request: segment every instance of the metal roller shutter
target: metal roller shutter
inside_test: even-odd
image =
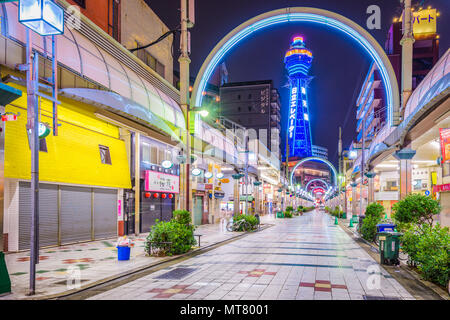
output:
[[[58,196],[58,188],[56,185],[44,184],[39,184],[39,243],[40,247],[52,246],[58,244],[58,214],[57,210]],[[19,250],[30,249],[31,217],[31,197],[30,182],[19,182]]]
[[[60,186],[61,194],[61,240],[62,244],[81,241],[91,240],[91,188],[87,188],[66,186]]]
[[[100,189],[96,188],[94,191],[94,231],[95,239],[107,238],[116,237],[117,233],[117,190]]]

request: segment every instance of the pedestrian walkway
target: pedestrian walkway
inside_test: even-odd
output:
[[[118,276],[171,258],[173,257],[148,257],[144,251],[145,241],[147,234],[136,236],[130,236],[134,243],[129,261],[117,261],[116,238],[70,245],[45,249],[41,249],[36,275],[36,298],[58,294],[71,290],[75,280],[79,276],[81,286],[85,286],[113,276]],[[5,254],[6,261],[12,285],[12,294],[0,297],[0,299],[23,299],[28,291],[29,283],[29,251],[24,252]],[[233,238],[242,234],[237,232],[231,233],[221,230],[221,226],[217,224],[197,226],[195,234],[201,234],[201,248]],[[262,223],[268,219],[263,217]]]
[[[322,300],[362,300],[385,299],[393,300],[414,299],[412,295],[404,288],[342,229],[334,224],[334,220],[323,212],[314,211],[291,219],[276,219],[274,227],[247,236],[212,250],[118,287],[93,296],[88,299],[137,299],[141,300],[154,299],[188,299],[192,300],[215,299],[264,299],[273,300],[277,299]]]

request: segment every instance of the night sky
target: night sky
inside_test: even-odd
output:
[[[337,164],[338,127],[343,126],[343,147],[348,147],[355,136],[355,102],[371,61],[365,52],[352,40],[340,32],[311,23],[291,23],[268,28],[255,34],[230,52],[225,58],[230,82],[261,80],[273,80],[281,95],[283,120],[282,121],[283,145],[284,149],[289,91],[287,87],[287,74],[284,68],[283,60],[293,35],[304,35],[306,47],[312,51],[314,58],[309,74],[315,78],[311,81],[308,93],[313,144],[328,148],[329,160]],[[320,8],[336,12],[352,20],[362,26],[384,47],[387,31],[394,17],[401,15],[400,0],[306,0],[302,1],[282,0],[196,0],[196,26],[191,30],[191,76],[196,76],[205,58],[221,38],[240,24],[257,15],[271,10],[295,6],[306,6]],[[180,0],[145,0],[169,28],[175,28],[179,23],[179,9]],[[443,32],[449,30],[449,24],[445,20],[450,12],[450,0],[432,0],[416,1],[412,4],[421,2],[424,7],[431,6],[437,8],[441,13],[437,28],[440,35],[440,49],[441,55],[449,47],[450,35]],[[375,3],[381,8],[381,30],[367,30],[366,25],[367,16],[366,8]],[[175,42],[175,50],[174,68],[178,69],[178,48],[179,40],[177,35]]]

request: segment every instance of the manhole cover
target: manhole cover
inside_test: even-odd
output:
[[[185,277],[190,274],[196,270],[195,268],[176,268],[164,274],[155,277],[155,279],[181,279]]]

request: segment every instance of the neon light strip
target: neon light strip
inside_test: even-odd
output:
[[[196,95],[195,106],[202,106],[203,95],[201,93],[205,90],[207,83],[216,67],[231,48],[251,34],[263,28],[282,23],[291,22],[310,22],[328,26],[343,32],[348,35],[361,45],[377,65],[382,77],[387,98],[388,116],[388,123],[392,123],[393,95],[389,82],[388,72],[382,62],[381,58],[376,51],[365,38],[353,29],[343,23],[332,18],[310,13],[286,13],[265,19],[252,24],[239,32],[226,42],[214,56],[209,63],[199,84],[198,90]]]

